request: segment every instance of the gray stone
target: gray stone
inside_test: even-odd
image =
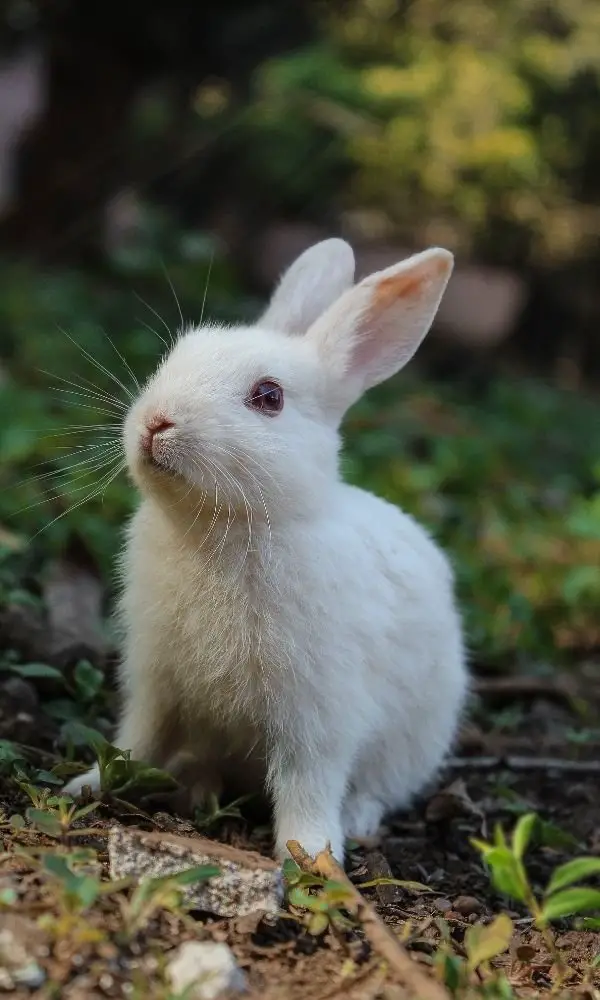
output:
[[[167,977],[174,993],[178,995],[186,991],[187,1000],[215,1000],[224,992],[243,992],[246,988],[246,980],[244,974],[238,967],[231,949],[226,944],[209,941],[187,941],[176,950],[167,967]]]

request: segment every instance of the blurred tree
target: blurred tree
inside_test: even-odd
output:
[[[343,139],[343,147],[353,166],[352,181],[340,194],[339,203],[352,211],[359,207],[365,228],[420,242],[443,237],[459,250],[473,250],[496,263],[521,264],[565,261],[594,249],[600,226],[600,4],[595,0],[466,0],[453,4],[439,0],[350,0],[341,12],[332,12],[321,45],[270,64],[260,76],[255,127],[290,131],[292,107],[296,133],[326,131]],[[292,177],[282,186],[292,201],[301,199]],[[271,160],[270,180],[281,168]]]
[[[47,105],[20,145],[17,166],[18,179],[16,201],[2,228],[2,237],[11,250],[50,259],[65,255],[94,259],[102,247],[102,213],[108,199],[124,183],[137,181],[127,154],[133,102],[153,81],[170,80],[171,114],[177,119],[177,109],[189,106],[191,94],[203,79],[215,75],[228,81],[234,93],[243,92],[254,66],[268,55],[310,40],[310,0],[281,0],[276,6],[266,0],[221,0],[220,4],[190,3],[185,0],[105,0],[101,5],[83,4],[75,0],[5,0],[0,9],[4,29],[3,42],[38,41],[47,62]],[[161,162],[153,164],[153,176],[161,170]]]

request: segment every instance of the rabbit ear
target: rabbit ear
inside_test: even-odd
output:
[[[352,248],[342,239],[328,239],[309,248],[297,259],[283,275],[267,309],[259,321],[260,325],[290,334],[304,334],[317,319],[345,291],[353,284],[355,263]]]
[[[437,311],[453,267],[453,255],[445,249],[434,248],[413,256],[397,265],[371,275],[343,295],[316,321],[307,336],[315,342],[321,357],[328,369],[340,379],[340,400],[345,407],[357,399],[366,389],[388,378],[402,368],[411,358],[428,332]]]

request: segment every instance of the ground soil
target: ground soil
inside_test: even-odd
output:
[[[564,677],[534,683],[529,691],[518,681],[494,687],[495,681],[484,681],[452,761],[435,786],[410,811],[390,819],[379,841],[352,849],[346,868],[356,883],[390,872],[397,878],[425,883],[432,892],[425,895],[386,885],[366,891],[383,918],[404,938],[416,961],[428,966],[438,945],[444,920],[459,955],[468,926],[508,911],[517,931],[510,951],[500,961],[520,997],[548,993],[554,980],[552,959],[524,910],[502,899],[492,887],[470,838],[490,836],[497,821],[510,830],[520,812],[534,809],[546,823],[541,841],[532,850],[527,862],[535,888],[540,892],[554,867],[577,854],[600,854],[600,729],[600,664],[590,663]],[[248,977],[251,998],[266,1000],[319,1000],[343,996],[356,1000],[380,997],[395,1000],[408,995],[386,970],[361,935],[311,937],[294,919],[222,921],[195,915],[155,914],[132,941],[122,938],[122,912],[115,896],[107,896],[93,910],[88,924],[101,932],[78,938],[66,925],[62,932],[38,930],[37,955],[48,979],[41,988],[16,990],[14,997],[59,996],[68,1000],[136,996],[168,998],[157,984],[169,950],[190,937],[208,937],[229,942]],[[0,887],[17,886],[19,915],[26,921],[24,933],[42,913],[53,913],[55,904],[33,866],[13,850],[55,843],[29,829],[13,831],[4,826],[5,855]],[[591,960],[600,949],[597,935],[566,922],[558,927],[557,942],[569,966],[565,995],[595,997]],[[194,833],[188,822],[163,811],[129,813],[108,805],[102,807],[90,842],[102,849],[102,835],[115,820],[148,828]],[[208,832],[210,836],[269,853],[269,831],[240,820],[227,820]],[[29,744],[46,743],[43,725],[28,726],[27,711],[8,718],[5,713],[0,725],[1,737],[22,739],[25,726]],[[23,794],[11,781],[2,779],[2,808],[6,817],[24,810]]]

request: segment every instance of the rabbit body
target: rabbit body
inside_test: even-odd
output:
[[[323,335],[299,336],[277,324],[278,297],[260,328],[194,331],[182,339],[129,415],[125,438],[130,467],[145,496],[130,525],[123,563],[124,588],[119,610],[126,637],[121,675],[124,707],[117,743],[137,758],[165,767],[184,750],[193,762],[190,781],[201,792],[217,792],[230,772],[251,790],[265,783],[273,798],[277,856],[284,857],[288,839],[296,839],[313,855],[330,842],[334,855],[343,858],[344,838],[374,835],[385,813],[401,807],[435,775],[454,736],[467,685],[461,625],[453,594],[453,576],[446,557],[414,519],[385,501],[341,481],[338,470],[339,415],[362,388],[357,382],[338,395],[337,383],[321,373]],[[277,374],[291,399],[287,418],[227,409],[246,383],[272,371]],[[156,447],[156,469],[139,459],[139,436],[151,413],[168,414],[169,422]],[[214,498],[208,484],[208,466],[191,459],[200,437],[217,486]],[[317,294],[307,326],[325,329]],[[71,783],[71,792],[98,781],[97,772]],[[341,327],[347,305],[336,316]],[[204,373],[198,390],[198,365]]]

